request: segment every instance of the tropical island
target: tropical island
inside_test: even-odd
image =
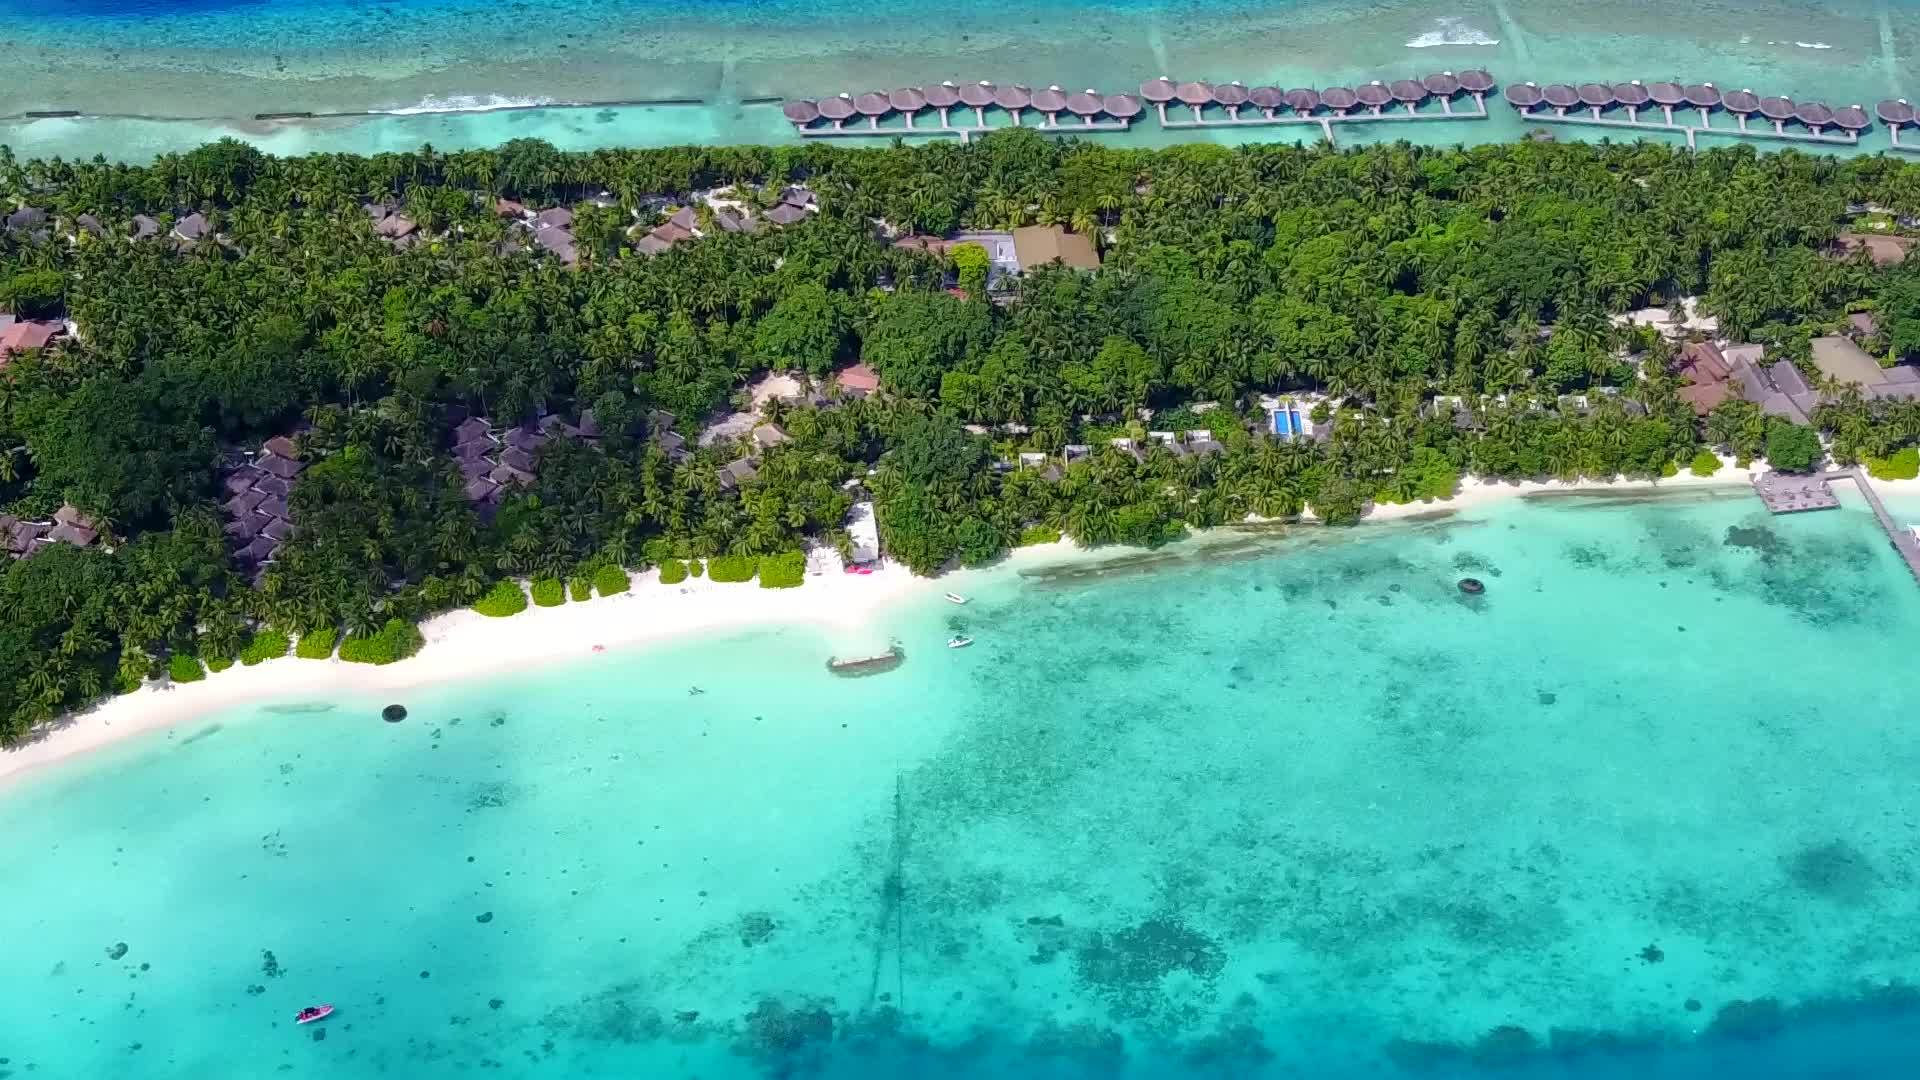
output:
[[[633,575],[795,587],[822,553],[838,568],[885,558],[923,576],[1045,541],[1156,546],[1194,530],[1257,518],[1355,523],[1374,506],[1449,499],[1468,475],[1483,480],[1656,478],[1760,461],[1787,472],[1858,463],[1889,479],[1920,473],[1920,381],[1899,361],[1920,358],[1920,164],[1636,145],[1121,150],[1012,130],[962,146],[715,148],[565,153],[529,140],[490,150],[275,159],[231,140],[147,165],[0,160],[0,541],[11,555],[0,583],[0,743],[101,697],[286,655],[386,664],[419,648],[422,619],[461,607],[497,616],[628,590]]]

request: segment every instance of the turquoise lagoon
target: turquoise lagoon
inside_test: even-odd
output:
[[[1386,526],[1226,536],[1115,561],[1012,565],[962,580],[973,603],[914,602],[873,632],[905,643],[905,666],[865,680],[829,676],[826,656],[857,644],[791,628],[676,645],[411,695],[405,723],[380,723],[380,699],[293,700],[211,717],[30,776],[0,796],[0,868],[9,914],[0,969],[0,1074],[22,1077],[1009,1077],[1904,1077],[1914,1075],[1920,914],[1920,692],[1911,677],[1920,595],[1863,508],[1776,520],[1738,493],[1533,500]],[[340,1006],[321,1031],[292,1025],[294,1010],[320,1000]],[[969,651],[940,647],[958,629],[979,639]],[[1488,583],[1479,599],[1456,591],[1466,574]]]
[[[1920,1],[1540,0],[1355,0],[1309,4],[1295,0],[1066,0],[1056,5],[975,0],[892,7],[839,0],[230,0],[0,0],[0,39],[7,43],[7,77],[0,81],[0,140],[24,156],[93,156],[138,161],[232,133],[279,153],[472,147],[533,135],[567,148],[796,141],[779,114],[778,99],[970,78],[1122,91],[1153,75],[1317,86],[1484,65],[1503,81],[1678,78],[1826,101],[1836,106],[1920,94]],[[1510,141],[1525,129],[1502,103],[1488,122],[1342,127],[1342,145],[1403,138],[1435,143]],[[1137,133],[1094,137],[1131,144],[1312,138],[1312,128],[1166,133],[1147,123]],[[337,115],[307,121],[255,121],[256,114],[292,111]],[[87,118],[29,119],[27,112],[78,110]],[[1872,151],[1888,144],[1879,131],[1863,144]]]

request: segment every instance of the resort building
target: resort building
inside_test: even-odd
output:
[[[879,390],[879,375],[866,363],[858,363],[838,371],[834,376],[834,380],[842,392],[854,396],[865,396]]]
[[[1849,338],[1837,336],[1814,338],[1811,343],[1813,362],[1823,375],[1839,383],[1857,385],[1867,398],[1920,399],[1920,370],[1907,366],[1882,367],[1877,360]]]
[[[1834,249],[1836,254],[1845,257],[1864,251],[1876,266],[1896,265],[1904,261],[1909,253],[1920,241],[1910,237],[1851,232],[1842,232],[1835,238]]]
[[[1071,269],[1094,271],[1100,268],[1100,259],[1090,238],[1081,234],[1068,233],[1059,226],[1032,226],[1014,230],[1012,236],[1018,268],[1023,271],[1057,262]]]
[[[0,316],[0,367],[4,367],[11,357],[18,353],[46,348],[52,341],[66,333],[64,324],[57,321],[16,320],[11,316]]]
[[[859,501],[851,506],[845,522],[849,540],[849,564],[855,566],[867,566],[880,562],[882,551],[874,505],[871,501]]]
[[[1703,417],[1732,396],[1757,404],[1765,415],[1780,417],[1799,424],[1811,423],[1811,413],[1820,398],[1793,363],[1783,360],[1765,364],[1765,346],[1756,344],[1718,345],[1712,342],[1692,342],[1683,349],[1677,373],[1689,381],[1677,389],[1677,396],[1691,405],[1696,415]]]
[[[228,520],[224,530],[235,549],[235,559],[258,583],[280,547],[293,533],[289,501],[295,482],[307,465],[292,438],[282,435],[267,440],[252,459],[230,470],[223,481],[227,498],[222,508]]]

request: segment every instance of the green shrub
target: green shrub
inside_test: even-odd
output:
[[[1696,476],[1712,476],[1723,467],[1723,463],[1717,455],[1709,450],[1701,449],[1693,458],[1689,466],[1690,472]]]
[[[1025,527],[1020,533],[1015,546],[1021,547],[1051,544],[1059,542],[1063,535],[1059,529],[1043,524],[1035,524]]]
[[[199,658],[182,653],[173,653],[169,659],[168,666],[169,679],[176,683],[186,683],[200,681],[206,677],[206,671]]]
[[[709,577],[717,583],[740,583],[752,580],[758,569],[758,562],[753,556],[735,555],[725,555],[712,558],[708,563]]]
[[[662,584],[672,585],[685,581],[689,575],[687,564],[677,559],[668,558],[660,563],[660,580]]]
[[[232,658],[216,657],[206,658],[206,666],[211,673],[218,673],[224,671],[232,667],[235,662]]]
[[[508,617],[524,611],[528,605],[526,594],[517,581],[504,580],[497,583],[472,606],[475,611],[488,617]]]
[[[1882,480],[1912,480],[1920,477],[1920,448],[1906,447],[1885,458],[1865,457],[1864,461],[1871,477]]]
[[[402,619],[394,618],[388,620],[379,631],[367,636],[351,635],[340,645],[340,657],[343,661],[381,665],[392,663],[416,653],[423,644],[422,635],[415,625]]]
[[[594,591],[603,597],[625,592],[630,588],[630,579],[625,570],[619,567],[610,565],[601,567],[595,571],[592,581]]]
[[[687,565],[688,573],[693,577],[697,578],[701,576],[704,568],[701,560],[695,559],[689,559]]]
[[[568,579],[567,586],[569,599],[575,602],[582,602],[591,598],[591,582],[587,577],[576,575]]]
[[[1775,469],[1787,472],[1809,472],[1822,460],[1824,453],[1817,434],[1812,428],[1794,424],[1777,417],[1769,417],[1767,424],[1765,443],[1765,455],[1770,465]]]
[[[566,598],[563,584],[556,578],[541,578],[532,580],[531,587],[532,601],[537,607],[556,607],[565,603]]]
[[[1677,463],[1671,460],[1662,461],[1660,474],[1662,478],[1666,478],[1676,476],[1679,471],[1679,467]]]
[[[242,650],[240,656],[240,662],[246,666],[252,666],[267,660],[285,657],[291,644],[287,634],[277,630],[264,629],[255,633]]]
[[[793,588],[803,584],[806,566],[805,554],[795,551],[766,556],[761,559],[759,565],[760,586],[764,588]]]
[[[302,634],[295,649],[295,655],[300,658],[320,660],[330,658],[333,654],[337,636],[337,628],[327,627]]]

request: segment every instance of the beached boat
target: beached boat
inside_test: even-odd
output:
[[[854,677],[882,673],[898,667],[905,659],[905,652],[896,646],[883,653],[860,657],[831,659],[828,664],[830,672],[837,675]]]
[[[944,595],[946,599],[955,604],[960,604],[964,605],[968,602],[967,598],[958,594],[951,592],[946,592]]]
[[[334,1011],[334,1006],[330,1004],[323,1004],[302,1009],[296,1016],[296,1024],[303,1025],[323,1019],[331,1015]]]
[[[973,639],[969,637],[959,636],[950,639],[947,645],[950,649],[964,648],[973,644]]]

